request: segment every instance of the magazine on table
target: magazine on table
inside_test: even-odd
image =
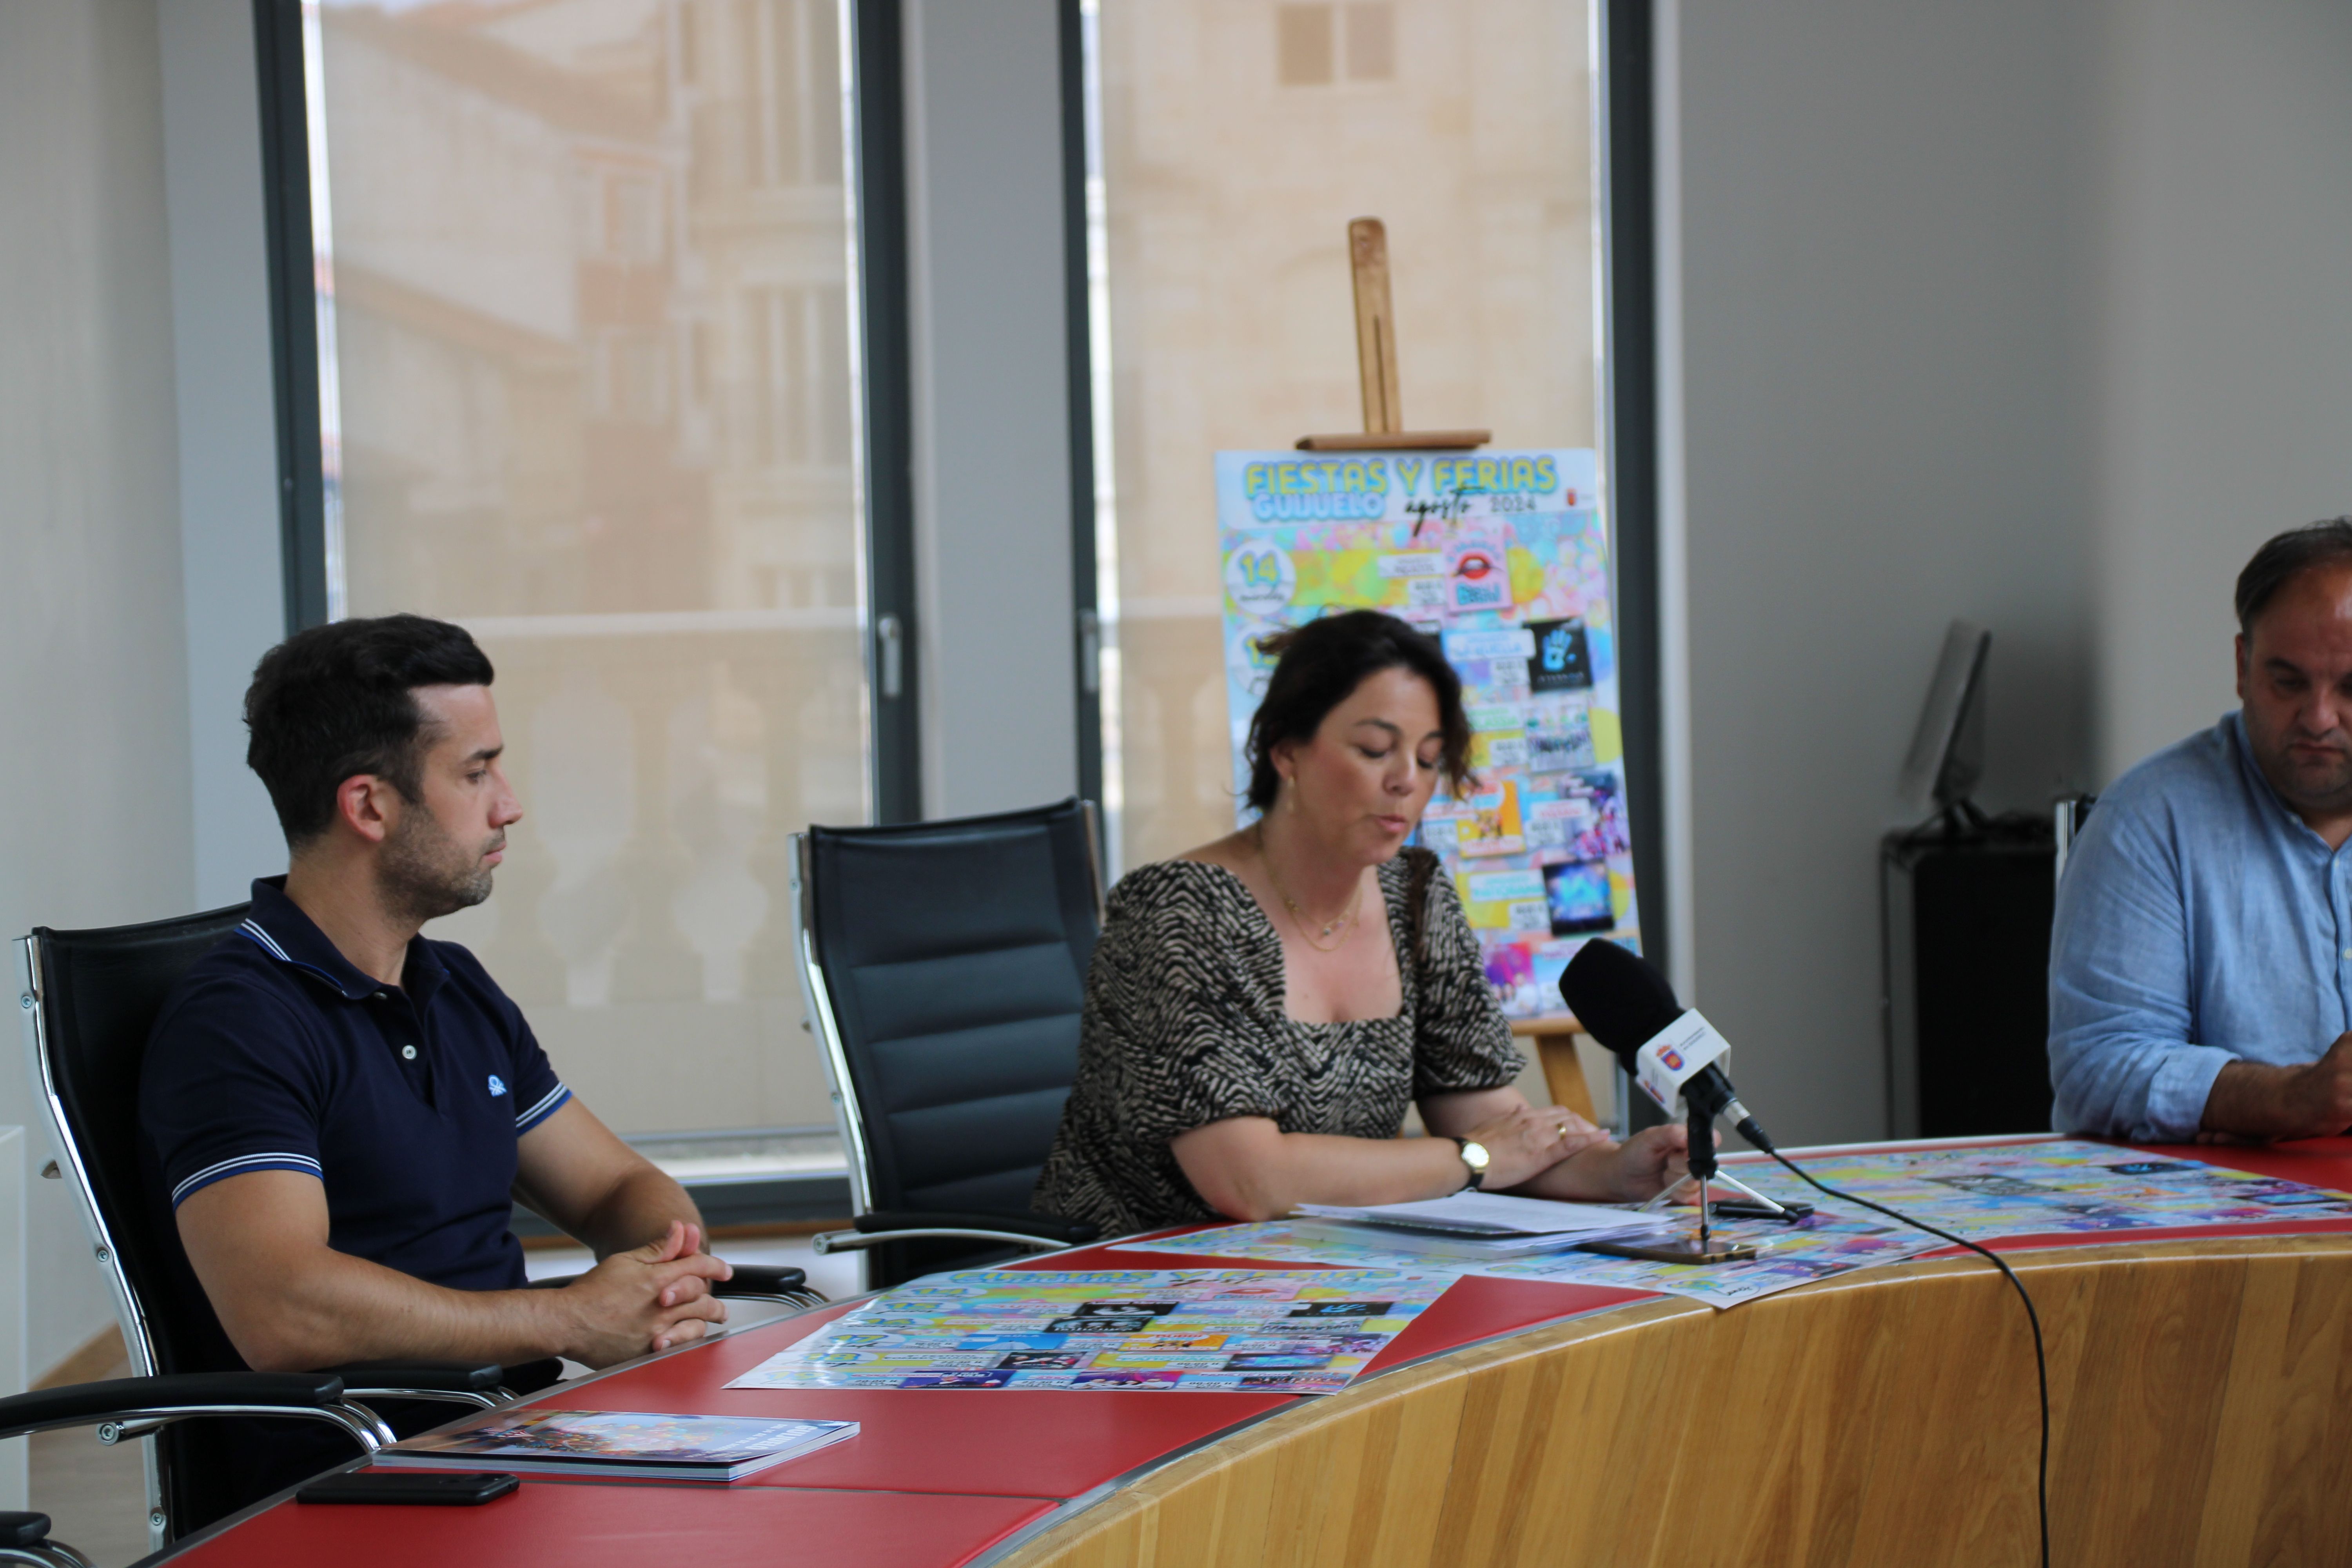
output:
[[[857,1435],[857,1422],[841,1421],[504,1408],[485,1412],[458,1426],[407,1439],[379,1451],[373,1462],[383,1467],[488,1468],[516,1472],[723,1482],[735,1480]]]

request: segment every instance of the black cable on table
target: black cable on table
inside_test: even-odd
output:
[[[2043,1336],[2036,1310],[2024,1286],[2003,1258],[1985,1247],[1894,1209],[1828,1186],[1767,1144],[1757,1145],[1797,1176],[1830,1197],[1871,1210],[1980,1256],[1994,1265],[2016,1291],[2026,1310],[2032,1334],[2040,1397],[2041,1440],[2037,1482],[2038,1520],[2040,1530],[2040,1561],[2042,1568],[2049,1568],[2048,1470],[2050,1445],[2050,1401]]]

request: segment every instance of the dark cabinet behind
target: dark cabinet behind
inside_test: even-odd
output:
[[[2052,1095],[2047,1061],[2047,975],[2054,894],[2054,838],[2049,823],[2006,818],[1944,835],[1932,829],[1886,836],[1881,850],[1890,1133],[1900,1139],[2051,1131]]]

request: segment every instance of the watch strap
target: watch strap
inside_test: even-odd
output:
[[[1483,1169],[1470,1163],[1466,1152],[1471,1141],[1465,1137],[1452,1136],[1469,1173],[1468,1180],[1460,1191],[1482,1190],[1483,1180],[1486,1173]]]

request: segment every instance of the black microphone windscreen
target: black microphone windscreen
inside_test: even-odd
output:
[[[1636,1051],[1683,1013],[1670,982],[1653,963],[1628,950],[1604,940],[1589,940],[1567,964],[1559,983],[1562,1000],[1581,1026],[1632,1069]]]

